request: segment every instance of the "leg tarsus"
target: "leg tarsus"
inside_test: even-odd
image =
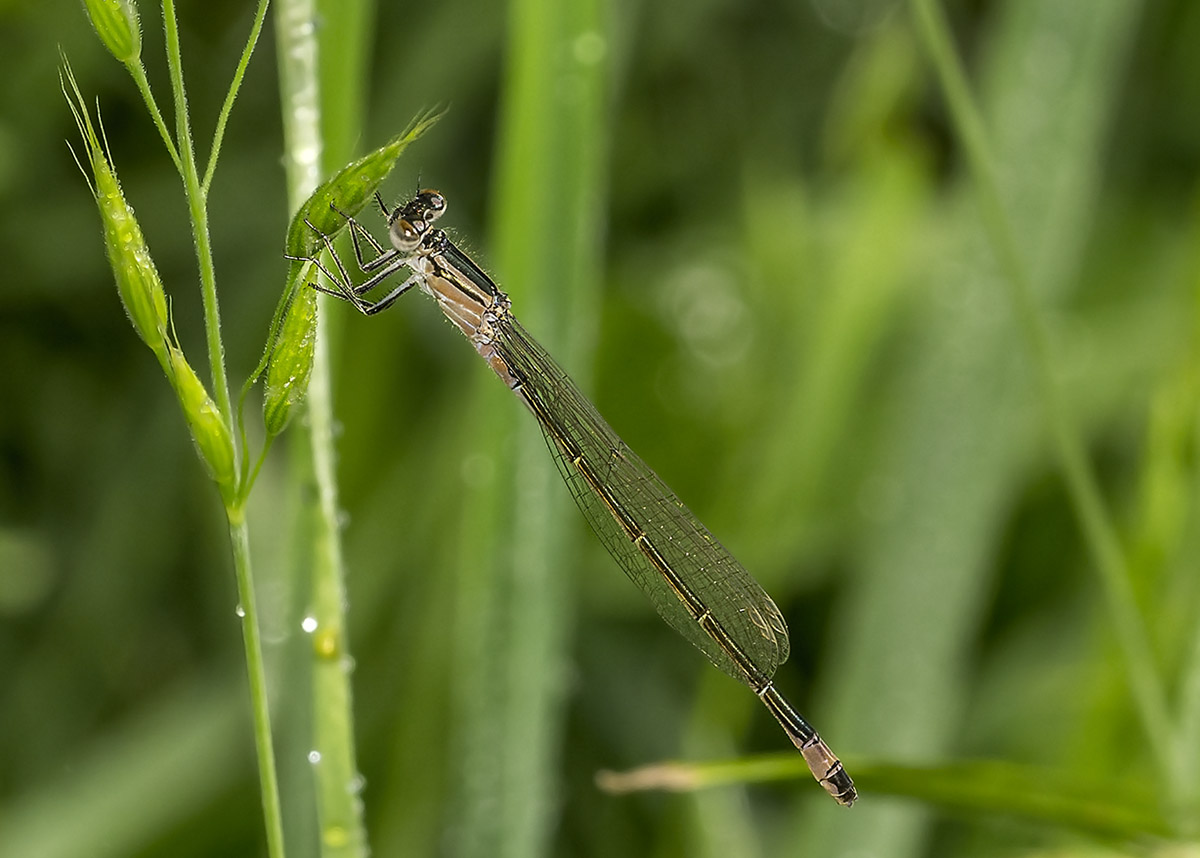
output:
[[[331,202],[329,207],[347,220],[357,261],[363,271],[375,273],[363,283],[355,286],[330,237],[318,228],[306,217],[303,221],[318,237],[324,249],[332,259],[338,274],[334,274],[320,258],[319,252],[308,257],[297,257],[284,253],[286,259],[311,263],[335,288],[328,288],[317,282],[307,283],[311,288],[349,303],[365,315],[373,315],[387,308],[406,292],[421,281],[415,273],[377,302],[366,301],[361,296],[378,287],[395,272],[407,266],[409,259],[401,256],[397,249],[385,250],[365,228]],[[359,241],[359,235],[365,238],[377,252],[377,258],[364,262]],[[387,214],[380,196],[376,193],[377,201]]]
[[[352,241],[357,263],[360,269],[365,272],[370,272],[388,263],[400,253],[395,249],[387,250],[376,240],[372,234],[353,217],[339,209],[335,204],[331,202],[330,208],[345,219],[350,229]],[[368,242],[376,254],[375,258],[365,261],[360,242],[360,237]]]

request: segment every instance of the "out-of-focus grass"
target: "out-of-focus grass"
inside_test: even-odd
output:
[[[541,31],[543,58],[521,54],[519,5],[449,3],[358,6],[374,48],[330,40],[347,111],[330,130],[340,163],[391,137],[421,108],[448,102],[450,114],[407,154],[388,193],[400,198],[420,180],[449,196],[448,227],[513,296],[517,314],[576,377],[619,431],[777,597],[792,627],[794,656],[777,678],[838,752],[892,768],[888,797],[870,792],[849,813],[833,806],[798,768],[797,780],[690,796],[606,796],[593,786],[595,770],[779,749],[782,739],[752,698],[675,638],[581,525],[529,419],[428,303],[412,296],[379,319],[340,318],[336,391],[359,751],[368,828],[376,854],[462,854],[470,848],[584,855],[993,854],[1076,848],[1067,818],[994,824],[982,780],[970,815],[942,816],[921,766],[984,758],[1063,772],[1055,787],[1125,782],[1137,793],[1153,772],[1116,660],[1110,625],[1055,466],[1026,361],[933,76],[901,9],[859,33],[829,27],[822,3],[621,5],[604,27],[613,108],[593,115],[592,137],[576,138],[553,109],[521,120],[539,91],[565,97],[557,65],[575,44]],[[216,505],[155,377],[115,302],[85,191],[60,143],[72,127],[54,93],[55,43],[63,44],[86,91],[100,93],[112,150],[171,294],[180,332],[197,331],[190,238],[152,127],[82,19],[19,3],[5,7],[1,40],[25,75],[0,82],[0,247],[8,267],[0,299],[0,525],[23,545],[0,577],[18,597],[0,600],[0,852],[81,855],[110,833],[124,855],[255,854],[261,848],[247,717],[231,739],[217,729],[244,698],[231,576],[213,577],[225,553]],[[1187,739],[1197,736],[1197,343],[1200,339],[1196,112],[1200,16],[1193,3],[946,3],[1000,161],[1004,199],[1058,347],[1059,371],[1129,555],[1134,585]],[[254,364],[285,269],[275,66],[265,43],[231,120],[211,203],[231,371],[236,380]],[[223,94],[195,68],[232,68],[250,14],[233,2],[181,10],[190,95],[200,115]],[[607,212],[598,296],[577,307],[522,254],[586,265],[565,238],[589,204]],[[269,462],[255,493],[260,575],[287,563],[283,461]],[[280,736],[283,776],[304,777],[301,730]],[[524,557],[502,539],[513,519],[530,521]],[[584,143],[602,147],[590,165],[554,159]],[[166,784],[155,812],[137,812],[146,784]],[[205,749],[217,736],[222,753],[163,757],[156,748]],[[500,73],[520,62],[536,64],[526,85]],[[54,830],[39,819],[85,820]],[[296,629],[267,628],[282,645]],[[1195,814],[1187,799],[1167,821]]]
[[[930,269],[933,280],[914,309],[921,334],[898,384],[895,409],[873,478],[893,497],[864,538],[855,595],[844,603],[845,647],[833,687],[831,719],[850,732],[852,744],[892,760],[935,759],[948,752],[968,701],[969,655],[988,596],[1002,516],[1033,439],[1046,436],[1033,385],[1034,370],[1004,295],[1003,273],[981,231],[974,193],[954,201]],[[1078,7],[1075,14],[1056,6],[1013,5],[997,18],[986,99],[993,149],[1001,162],[1002,194],[1043,303],[1062,298],[1078,255],[1099,176],[1092,152],[1099,148],[1114,89],[1108,70],[1124,55],[1129,27],[1123,17]],[[823,845],[850,844],[869,852],[916,855],[924,836],[921,818],[884,803],[864,811],[868,824],[820,813]]]

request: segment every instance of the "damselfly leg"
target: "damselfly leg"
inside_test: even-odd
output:
[[[305,223],[315,232],[337,269],[336,275],[321,259],[319,253],[306,257],[287,257],[312,263],[336,288],[330,289],[317,282],[309,284],[316,290],[348,302],[365,315],[373,315],[387,308],[406,292],[421,282],[417,275],[412,275],[378,301],[372,302],[361,297],[383,284],[391,276],[408,265],[411,256],[401,254],[399,250],[384,251],[366,229],[331,203],[330,208],[346,219],[351,229],[356,258],[360,269],[366,273],[379,268],[370,278],[356,286],[335,248],[330,237],[306,219]],[[375,259],[364,261],[356,235],[360,230],[380,253]]]
[[[342,211],[334,204],[330,202],[330,208],[345,219],[350,229],[352,244],[359,269],[365,273],[375,272],[382,266],[387,266],[403,255],[395,248],[385,249],[366,228],[356,221],[354,217]],[[372,259],[365,259],[359,237],[368,242],[375,255]],[[378,285],[370,280],[354,289],[355,293],[361,295]],[[377,193],[376,201],[387,217],[387,209]],[[389,273],[395,271],[395,268],[388,268]]]

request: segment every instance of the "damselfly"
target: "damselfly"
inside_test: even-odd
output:
[[[857,797],[853,782],[824,741],[775,688],[771,677],[790,652],[787,628],[779,609],[758,583],[615,432],[557,364],[512,315],[509,297],[433,223],[446,209],[445,197],[428,189],[391,211],[376,197],[389,226],[390,249],[385,249],[363,226],[346,214],[358,266],[371,276],[356,286],[328,237],[315,228],[333,264],[333,271],[316,255],[308,258],[328,279],[333,287],[313,286],[346,301],[368,316],[382,311],[415,285],[433,297],[446,317],[461,330],[481,356],[537,419],[559,472],[593,531],[626,573],[646,593],[666,622],[705,654],[716,667],[750,687],[771,712],[805,760],[818,782],[840,803],[849,807]],[[405,268],[410,275],[376,302],[363,298]],[[363,241],[375,255],[364,255]]]

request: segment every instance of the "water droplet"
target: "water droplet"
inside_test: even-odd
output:
[[[245,610],[239,601],[235,608],[235,613],[237,617],[242,618],[246,617]]]
[[[314,650],[318,657],[325,659],[331,659],[336,658],[339,652],[338,641],[337,635],[327,629],[319,632],[315,635],[313,644]]]
[[[301,625],[303,631],[307,633],[312,633],[318,628],[318,622],[316,618],[310,615],[303,618]]]
[[[349,842],[348,830],[342,826],[332,825],[327,827],[323,830],[322,837],[324,845],[331,848],[338,848],[343,847]]]
[[[351,779],[347,786],[348,792],[352,795],[358,795],[362,792],[366,785],[366,780],[364,776],[360,774],[358,774]]]
[[[307,760],[312,764],[318,764],[321,760],[321,753],[317,750],[311,750],[307,755]]]
[[[576,60],[582,65],[593,65],[603,59],[607,50],[606,40],[601,34],[595,31],[589,31],[579,35],[575,40],[573,46],[573,52]]]

